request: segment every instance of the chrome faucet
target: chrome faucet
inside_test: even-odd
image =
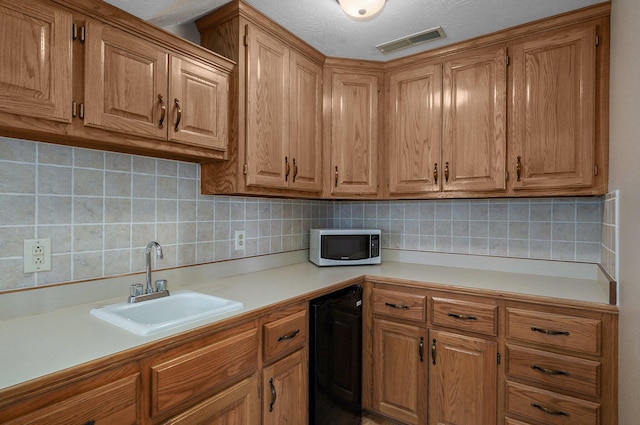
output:
[[[151,241],[147,246],[145,251],[146,265],[146,284],[145,293],[148,294],[154,293],[155,291],[152,285],[152,281],[151,253],[152,249],[155,248],[155,255],[156,259],[163,259],[163,254],[161,246],[157,241]]]

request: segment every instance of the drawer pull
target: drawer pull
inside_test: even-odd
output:
[[[531,406],[542,411],[542,412],[555,416],[570,416],[570,414],[566,412],[562,411],[560,411],[552,410],[548,408],[535,403],[531,403]]]
[[[547,375],[559,375],[570,376],[569,372],[557,370],[550,369],[538,366],[539,365],[532,364],[531,367],[533,369],[541,372]]]
[[[469,315],[465,315],[454,313],[449,312],[447,316],[462,320],[477,320],[479,319],[475,316]]]
[[[276,340],[279,342],[280,342],[284,340],[289,340],[294,338],[300,333],[300,329],[296,329],[296,330],[288,334],[281,336]]]
[[[569,336],[571,332],[565,331],[559,331],[544,329],[532,326],[530,329],[532,331],[541,333],[554,336],[559,335]]]
[[[271,378],[269,382],[271,394],[271,401],[269,405],[269,412],[273,412],[273,410],[277,397],[276,389],[273,382],[273,378]]]
[[[410,307],[406,305],[398,304],[396,304],[385,302],[385,305],[396,309],[409,309]]]
[[[436,348],[437,350],[436,343],[436,339],[433,339],[432,342],[431,352],[432,360],[432,364],[435,365],[436,365]]]

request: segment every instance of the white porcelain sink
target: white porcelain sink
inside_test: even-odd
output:
[[[141,302],[132,304],[125,302],[92,309],[91,314],[105,321],[138,335],[145,336],[202,319],[211,317],[242,308],[243,304],[239,302],[196,292],[186,291],[177,291],[166,297]]]

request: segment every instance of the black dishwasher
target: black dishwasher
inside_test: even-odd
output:
[[[355,285],[310,301],[310,307],[309,415],[309,425],[359,425],[361,421],[362,340],[362,286]]]

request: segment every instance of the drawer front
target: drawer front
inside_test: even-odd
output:
[[[187,353],[165,362],[152,366],[151,371],[151,377],[152,411],[154,416],[198,396],[215,387],[225,383],[232,383],[235,379],[246,375],[257,369],[257,330],[254,328],[249,330]]]
[[[495,305],[485,304],[459,300],[433,297],[433,324],[486,335],[497,336],[497,315],[498,307]]]
[[[587,401],[511,382],[507,382],[506,409],[507,414],[517,415],[549,425],[599,425],[600,405]]]
[[[77,423],[82,424],[94,422],[103,425],[132,425],[138,423],[138,398],[140,375],[137,373],[75,396],[56,404],[21,417],[13,421],[3,422],[4,425],[65,425]]]
[[[280,356],[285,353],[291,352],[304,346],[306,342],[306,332],[308,320],[307,317],[307,310],[303,310],[296,313],[291,314],[280,319],[269,322],[263,325],[264,349],[263,353],[265,363]]]
[[[539,384],[546,385],[558,390],[565,390],[577,392],[589,396],[598,396],[600,392],[600,378],[601,366],[600,362],[593,361],[517,346],[507,345],[507,356],[506,371],[508,376],[528,380]]]
[[[422,323],[426,323],[426,306],[427,296],[396,291],[374,288],[372,292],[373,306],[373,313],[390,317],[404,319]]]
[[[572,316],[509,308],[507,308],[507,338],[514,340],[518,340],[541,344],[546,347],[565,349],[587,354],[600,354],[601,332],[602,324],[601,320]]]

